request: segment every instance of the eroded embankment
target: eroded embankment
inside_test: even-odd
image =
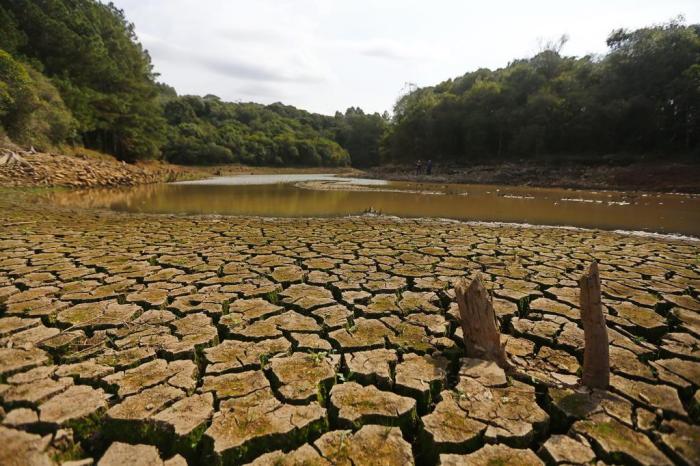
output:
[[[588,463],[594,460],[655,464],[699,463],[700,354],[700,249],[696,243],[580,230],[527,228],[371,217],[312,220],[154,216],[48,208],[21,194],[0,196],[0,394],[0,463],[38,464],[79,457],[101,458],[101,464],[121,464],[128,457],[169,464],[236,464],[254,461],[258,464],[395,464],[495,464]],[[508,353],[522,375],[513,380],[490,363],[464,359],[450,281],[479,271],[492,291]],[[580,369],[583,342],[576,279],[593,257],[600,262],[611,345],[612,386],[608,393],[588,396],[571,391]]]
[[[0,186],[8,187],[51,187],[58,186],[75,188],[127,186],[206,177],[205,173],[196,169],[154,162],[150,163],[130,164],[119,162],[108,156],[72,156],[48,153],[32,153],[24,151],[12,151],[0,148]]]

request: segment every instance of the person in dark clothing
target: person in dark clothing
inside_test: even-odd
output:
[[[427,175],[431,175],[432,171],[432,160],[428,160],[426,166],[426,173]]]
[[[418,160],[416,163],[416,174],[417,176],[421,174],[422,168],[422,164],[421,160]]]

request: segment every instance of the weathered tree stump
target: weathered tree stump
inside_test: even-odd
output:
[[[460,313],[461,324],[464,336],[465,352],[467,357],[482,359],[496,362],[502,369],[510,369],[511,367],[500,339],[500,335],[495,312],[479,274],[470,283],[464,278],[459,281],[455,287],[456,298]]]
[[[601,297],[601,285],[597,262],[593,262],[586,273],[579,279],[581,315],[583,325],[585,342],[583,368],[581,383],[589,388],[608,389],[610,376],[608,335],[605,318],[602,308]]]

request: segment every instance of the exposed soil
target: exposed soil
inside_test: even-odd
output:
[[[494,184],[520,186],[547,187],[663,192],[700,193],[700,163],[666,163],[658,162],[638,163],[624,166],[608,165],[559,164],[525,161],[516,163],[486,164],[464,167],[434,165],[431,176],[424,173],[416,175],[415,167],[392,165],[366,169],[365,177],[402,181],[413,181],[443,183],[485,184]]]
[[[141,215],[45,206],[24,190],[0,191],[0,403],[0,464],[45,465],[90,458],[98,464],[331,464],[335,465],[582,464],[700,464],[700,243],[570,229],[475,225],[433,220],[401,220],[377,216],[331,219],[276,219]],[[518,372],[511,378],[491,362],[465,358],[452,282],[479,271],[492,295],[507,353]],[[610,390],[592,393],[578,387],[583,341],[576,280],[593,258],[599,260],[609,335],[612,374]]]
[[[110,156],[80,155],[65,155],[49,153],[33,153],[22,151],[12,152],[5,150],[0,154],[0,186],[35,187],[94,187],[127,186],[206,177],[206,173],[196,169],[155,162],[134,164],[119,162]],[[6,158],[10,154],[11,159],[2,160],[3,154]]]

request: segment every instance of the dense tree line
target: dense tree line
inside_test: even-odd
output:
[[[466,163],[472,160],[539,157],[585,156],[590,158],[608,154],[700,154],[700,25],[685,26],[678,20],[668,24],[631,31],[615,30],[608,38],[609,53],[602,57],[586,56],[579,58],[562,56],[558,47],[549,47],[530,59],[515,60],[502,70],[481,69],[433,86],[415,89],[400,98],[394,109],[394,119],[383,145],[384,160],[397,162],[428,158]]]
[[[186,96],[167,99],[164,105],[164,114],[169,125],[168,141],[162,150],[167,160],[184,164],[217,164],[237,162],[256,165],[347,165],[350,161],[348,152],[335,142],[323,136],[314,125],[314,121],[307,121],[284,115],[290,110],[279,104],[267,106],[249,103],[245,104],[223,102],[216,96],[209,95],[204,97]]]
[[[149,56],[136,39],[133,26],[126,20],[123,12],[111,4],[105,4],[92,0],[0,0],[0,48],[21,62],[43,74],[57,90],[76,123],[75,131],[63,134],[55,133],[50,137],[56,142],[82,143],[89,147],[108,152],[127,160],[158,157],[164,138],[164,119],[156,97],[158,93]],[[15,135],[9,127],[10,136]]]
[[[268,105],[222,102],[217,96],[178,96],[172,87],[158,83],[148,53],[136,39],[133,26],[116,6],[92,0],[0,0],[0,132],[20,143],[46,149],[64,144],[81,145],[115,155],[125,161],[159,157],[175,163],[212,164],[235,162],[262,165],[343,165],[370,166],[385,162],[409,162],[427,158],[462,163],[487,159],[582,156],[592,158],[607,154],[698,154],[700,150],[700,25],[685,25],[679,21],[634,31],[616,30],[608,38],[609,53],[605,56],[565,57],[558,46],[550,46],[532,58],[516,60],[500,70],[480,69],[431,87],[417,88],[399,98],[392,115],[368,114],[354,107],[333,116],[315,114],[279,103]]]
[[[112,154],[125,161],[163,157],[175,163],[208,164],[236,162],[275,165],[348,165],[351,155],[362,161],[377,161],[379,139],[387,119],[376,115],[367,115],[356,109],[349,110],[348,115],[322,116],[280,104],[266,106],[250,103],[226,103],[214,96],[178,96],[170,86],[157,83],[149,55],[136,39],[133,25],[126,20],[124,13],[113,5],[90,0],[0,0],[0,129],[18,143],[44,148],[66,144],[78,144]],[[352,133],[369,129],[374,139]],[[338,141],[347,141],[347,150]]]

